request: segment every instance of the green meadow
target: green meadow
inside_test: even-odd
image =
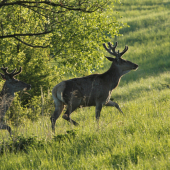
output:
[[[100,118],[99,129],[95,120],[95,108],[93,107],[78,109],[71,115],[72,119],[77,121],[81,126],[75,127],[68,123],[60,117],[56,123],[56,135],[52,134],[51,127],[50,116],[41,116],[37,121],[33,122],[26,120],[24,123],[17,127],[11,125],[14,133],[11,139],[7,131],[0,131],[0,170],[24,170],[28,169],[53,170],[74,170],[85,169],[90,170],[97,169],[101,170],[120,169],[138,170],[159,169],[170,169],[170,2],[167,0],[122,0],[122,4],[114,7],[113,14],[120,18],[119,22],[127,23],[128,27],[123,27],[120,31],[123,36],[113,38],[113,42],[117,41],[119,50],[123,50],[125,45],[128,45],[129,51],[122,57],[139,65],[138,70],[130,72],[123,77],[118,87],[112,92],[112,99],[118,103],[125,115],[120,114],[115,108],[109,107],[103,107]],[[96,72],[101,73],[110,67],[111,63],[105,59],[105,66]],[[52,104],[51,109],[55,110]]]

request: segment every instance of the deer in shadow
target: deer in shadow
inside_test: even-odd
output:
[[[65,81],[63,81],[58,84],[53,88],[52,93],[53,101],[54,99],[55,110],[51,117],[52,129],[55,133],[55,125],[56,121],[59,117],[62,112],[65,105],[68,107],[62,118],[70,122],[74,125],[78,125],[79,124],[70,118],[70,114],[75,110],[80,107],[95,106],[95,114],[97,122],[99,121],[100,113],[103,106],[108,106],[115,107],[122,113],[122,111],[117,103],[110,100],[111,94],[113,89],[115,89],[118,85],[122,76],[132,70],[136,70],[138,67],[138,65],[122,58],[123,54],[129,49],[127,45],[122,52],[116,51],[115,50],[117,46],[117,41],[114,46],[109,42],[107,47],[104,43],[103,46],[111,55],[115,56],[114,58],[106,56],[107,59],[112,62],[111,67],[105,72],[101,74],[94,74],[87,76],[79,78],[70,79]]]
[[[11,103],[12,102],[14,97],[14,93],[17,92],[24,90],[29,90],[31,89],[31,85],[25,83],[21,81],[14,78],[14,76],[15,76],[21,73],[21,66],[18,72],[14,72],[17,70],[15,69],[10,73],[7,72],[8,67],[4,68],[2,66],[1,70],[5,73],[4,74],[0,73],[2,78],[6,81],[5,82],[3,86],[2,91],[0,93],[0,129],[7,129],[11,136],[11,127],[5,124],[4,119],[5,114],[9,108]]]

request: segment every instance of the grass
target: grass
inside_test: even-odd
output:
[[[114,38],[113,42],[118,41],[118,47],[122,50],[127,43],[129,49],[124,58],[139,64],[139,69],[129,73],[123,77],[118,88],[113,91],[112,97],[120,106],[125,114],[123,117],[115,108],[103,107],[101,114],[99,130],[97,127],[94,114],[96,108],[92,107],[79,109],[72,114],[72,119],[80,123],[80,127],[74,127],[59,117],[57,121],[56,126],[57,135],[53,135],[51,131],[51,124],[48,116],[42,117],[36,122],[29,122],[25,119],[25,123],[17,128],[13,126],[14,131],[14,135],[11,140],[7,131],[1,131],[0,136],[0,169],[4,170],[11,169],[43,169],[41,170],[52,169],[115,169],[170,169],[170,94],[170,73],[169,69],[170,65],[170,39],[169,35],[170,29],[170,23],[169,12],[170,3],[165,0],[139,1],[141,0],[122,0],[123,6],[117,6],[116,10],[124,17],[119,20],[126,23],[130,26],[121,30],[124,36]],[[102,71],[108,69],[110,64],[107,60],[105,66]]]

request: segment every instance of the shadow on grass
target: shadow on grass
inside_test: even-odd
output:
[[[139,11],[142,10],[146,9],[148,10],[152,10],[154,7],[154,9],[161,6],[162,7],[169,9],[170,3],[170,2],[164,2],[156,1],[158,2],[152,1],[154,2],[150,1],[140,1],[140,8],[139,6],[139,2],[134,2],[136,1],[132,2],[134,1],[128,1],[130,2],[125,2],[121,3],[124,5],[115,7],[115,9],[120,11],[124,11],[130,9],[128,10],[134,9]]]
[[[53,137],[51,141],[40,140],[36,137],[38,136],[29,137],[19,136],[13,137],[10,141],[6,142],[2,142],[0,145],[0,155],[2,155],[6,153],[17,153],[22,151],[26,153],[27,153],[30,148],[35,148],[42,149],[48,145],[50,145],[55,141],[60,143],[62,141],[69,140],[75,137],[76,133],[74,130],[69,130],[71,131],[66,131],[66,134],[64,134],[58,135]]]
[[[142,158],[140,157],[144,158],[146,157],[145,154],[144,148],[141,146],[136,144],[133,148],[130,149],[128,153],[120,154],[112,154],[110,158],[110,163],[111,163],[113,168],[116,169],[120,169],[128,167],[128,163],[131,162],[132,162],[132,163],[137,165],[138,163],[139,158]]]

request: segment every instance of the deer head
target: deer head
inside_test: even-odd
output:
[[[128,46],[125,46],[124,50],[123,50],[120,54],[118,49],[117,53],[115,50],[117,46],[118,42],[117,44],[117,41],[114,47],[110,42],[108,44],[109,48],[107,48],[105,44],[103,44],[104,48],[112,55],[116,57],[116,58],[109,57],[105,56],[109,61],[112,61],[113,65],[116,66],[119,71],[121,75],[123,75],[127,73],[132,70],[136,70],[138,67],[138,65],[122,58],[123,54],[128,50]]]
[[[2,92],[5,93],[7,93],[7,91],[12,94],[19,91],[25,90],[29,90],[31,87],[32,86],[21,81],[14,78],[14,76],[15,76],[21,73],[21,66],[18,72],[14,72],[17,70],[15,69],[10,73],[7,72],[7,68],[8,70],[7,66],[6,68],[1,67],[1,69],[4,73],[5,74],[0,73],[2,78],[5,80],[6,80],[6,81],[3,88],[4,90],[4,92],[3,91],[2,89]]]

